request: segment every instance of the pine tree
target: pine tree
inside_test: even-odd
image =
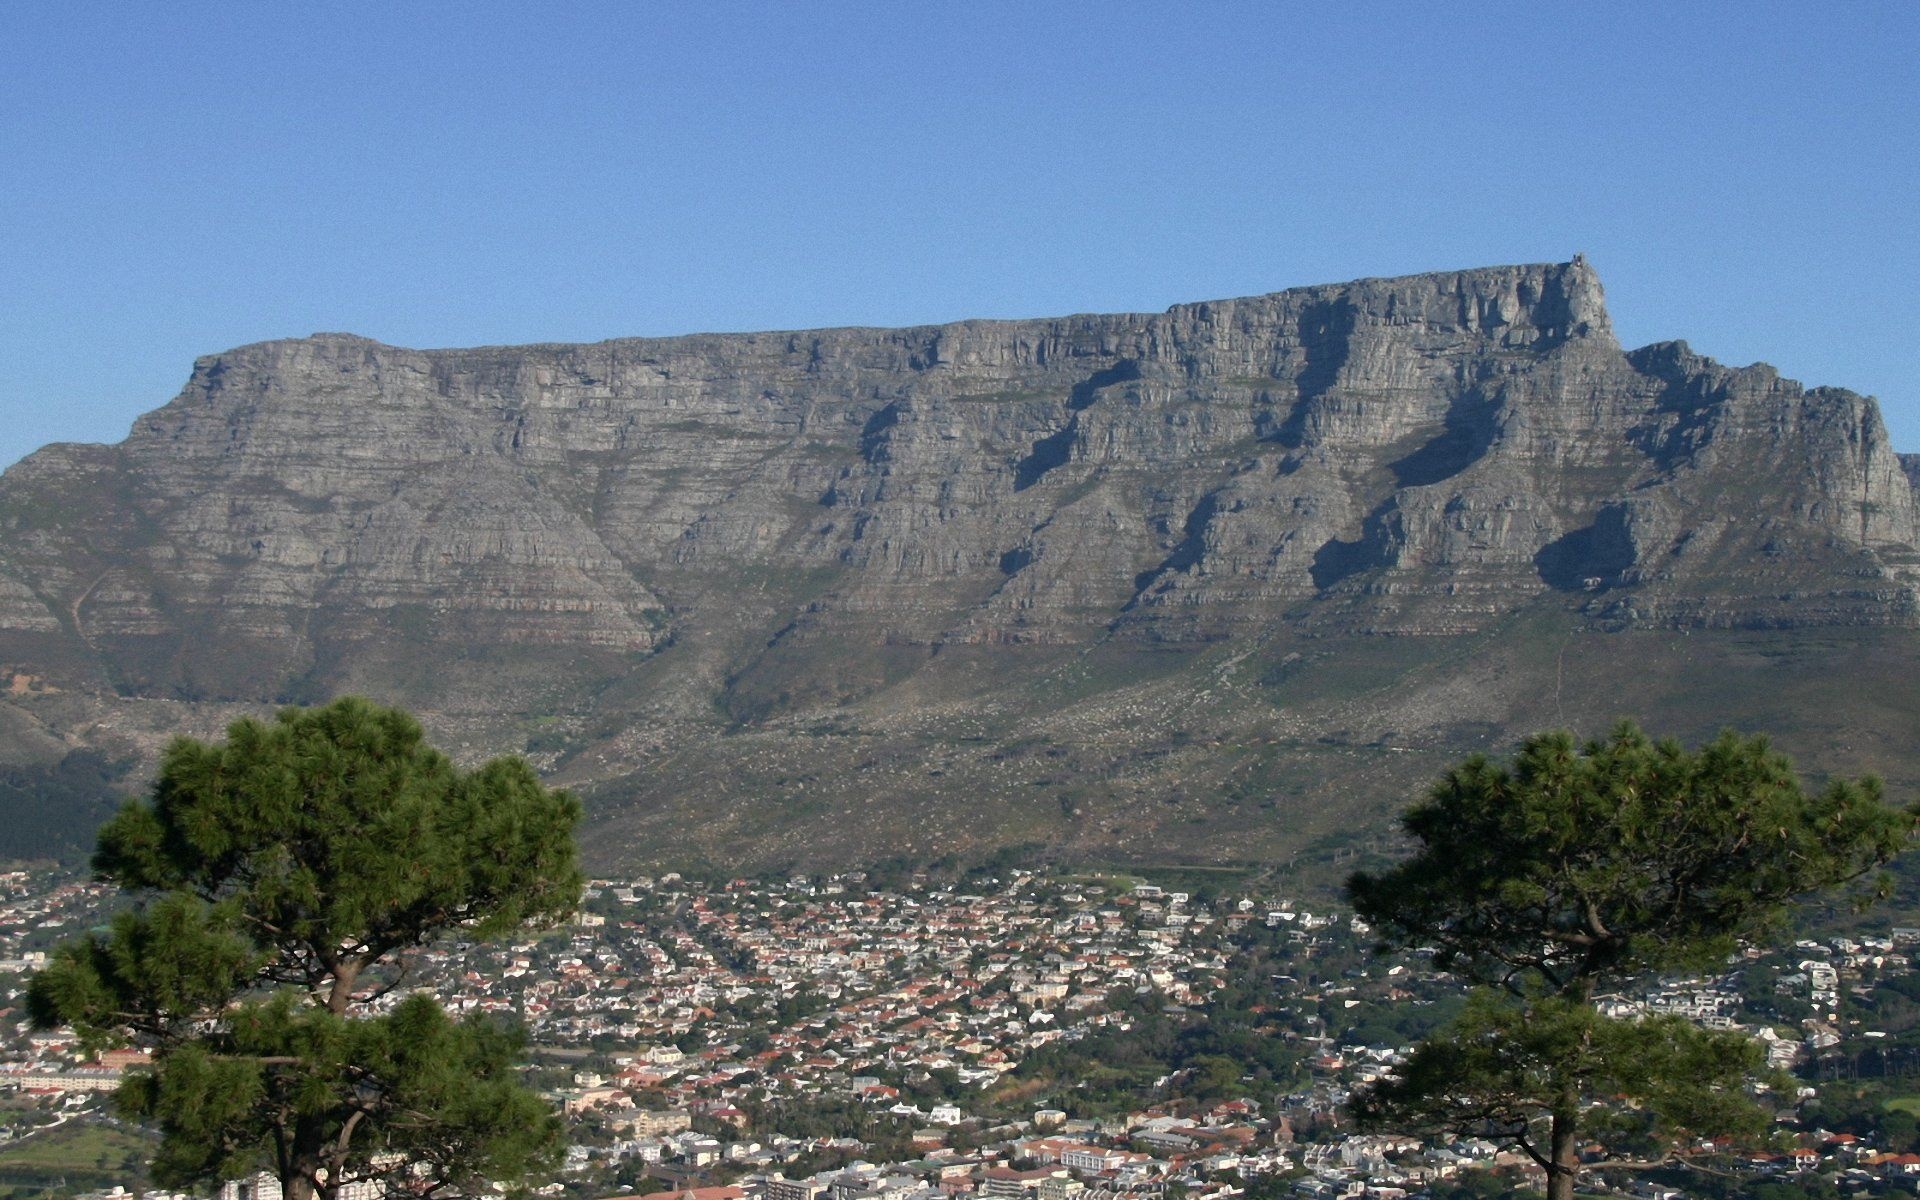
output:
[[[134,1043],[154,1050],[152,1064],[124,1081],[117,1100],[127,1115],[156,1123],[163,1137],[151,1171],[157,1184],[178,1187],[268,1170],[291,1200],[333,1196],[345,1184],[372,1179],[424,1198],[470,1189],[484,1180],[512,1181],[555,1164],[563,1144],[557,1116],[514,1077],[520,1037],[487,1021],[455,1021],[426,993],[404,994],[414,951],[447,935],[478,939],[559,921],[576,907],[581,889],[573,832],[581,810],[570,794],[545,788],[523,760],[503,757],[466,772],[425,742],[419,724],[407,714],[348,697],[318,709],[283,709],[272,722],[237,721],[218,745],[180,738],[166,749],[150,800],[129,802],[99,833],[93,869],[135,901],[103,931],[64,943],[30,985],[28,1007],[37,1025],[71,1024],[91,1045]]]
[[[1915,814],[1885,804],[1878,780],[1834,781],[1815,795],[1802,790],[1791,763],[1760,738],[1726,733],[1693,754],[1671,741],[1652,742],[1630,723],[1582,747],[1567,733],[1536,734],[1507,765],[1477,755],[1451,769],[1402,822],[1420,847],[1410,859],[1380,875],[1353,875],[1347,889],[1359,913],[1378,928],[1385,946],[1434,948],[1436,965],[1484,986],[1454,1025],[1418,1046],[1395,1079],[1361,1092],[1352,1106],[1363,1124],[1495,1137],[1521,1149],[1545,1171],[1552,1200],[1569,1200],[1582,1170],[1577,1141],[1620,1117],[1708,1134],[1755,1127],[1762,1115],[1743,1090],[1760,1061],[1758,1046],[1740,1034],[1703,1030],[1679,1018],[1612,1019],[1595,1010],[1596,994],[1662,970],[1704,968],[1723,961],[1738,943],[1775,932],[1795,898],[1870,877],[1908,843]]]

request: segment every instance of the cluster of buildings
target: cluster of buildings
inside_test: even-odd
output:
[[[1352,1089],[1390,1073],[1409,1047],[1379,1032],[1383,1018],[1432,1000],[1433,975],[1414,961],[1369,958],[1367,929],[1355,919],[1254,896],[1198,897],[1129,880],[1043,876],[1024,872],[947,887],[916,880],[882,888],[861,873],[706,885],[674,875],[593,883],[581,916],[563,928],[505,943],[433,945],[414,956],[407,985],[431,988],[453,1012],[498,1014],[526,1025],[542,1075],[577,1135],[564,1174],[549,1190],[579,1197],[692,1194],[695,1200],[945,1200],[964,1195],[1020,1200],[1135,1197],[1412,1196],[1466,1169],[1526,1167],[1488,1142],[1354,1134],[1338,1116]],[[1076,1106],[1070,1095],[1028,1096],[1020,1065],[1045,1047],[1112,1035],[1143,1009],[1195,1018],[1223,991],[1255,939],[1272,955],[1262,1033],[1299,1048],[1295,1077],[1246,1076],[1246,1094],[1197,1096],[1176,1073],[1130,1110]],[[1800,944],[1784,955],[1751,952],[1724,976],[1655,981],[1642,991],[1601,998],[1610,1012],[1675,1014],[1708,1026],[1747,1028],[1767,1042],[1773,1064],[1786,1068],[1878,1031],[1860,1028],[1848,1002],[1907,972],[1920,929]],[[90,882],[18,872],[0,876],[0,983],[13,980],[13,1007],[1,1012],[0,1085],[81,1112],[143,1059],[134,1050],[87,1057],[68,1034],[27,1028],[17,991],[54,941],[98,923],[112,895]],[[1746,1163],[1754,1175],[1836,1170],[1883,1182],[1920,1178],[1920,1157],[1824,1134]],[[1764,958],[1784,1018],[1757,1019],[1748,975]],[[244,1200],[272,1200],[257,1182]]]
[[[454,1011],[495,1011],[524,1020],[536,1044],[624,1051],[625,1067],[598,1087],[603,1102],[617,1104],[616,1094],[662,1091],[675,1103],[739,1098],[736,1080],[760,1095],[852,1086],[866,1100],[895,1098],[899,1091],[884,1079],[948,1069],[962,1088],[986,1088],[1039,1047],[1107,1021],[1107,998],[1117,990],[1151,990],[1175,1004],[1202,1004],[1221,980],[1230,950],[1220,935],[1256,918],[1251,900],[1217,913],[1180,893],[1122,891],[1027,876],[977,892],[933,888],[900,892],[867,890],[859,874],[826,880],[795,879],[771,886],[738,879],[711,891],[676,878],[596,883],[589,891],[587,912],[565,937],[432,951],[421,965]]]
[[[1236,1100],[1180,1118],[1153,1109],[1103,1123],[1073,1121],[1049,1111],[993,1128],[991,1141],[964,1149],[949,1145],[941,1130],[919,1130],[912,1136],[913,1157],[887,1160],[853,1157],[826,1169],[808,1171],[803,1164],[834,1148],[858,1157],[866,1147],[854,1139],[798,1139],[777,1135],[722,1141],[690,1132],[667,1137],[669,1168],[676,1154],[692,1165],[700,1152],[712,1156],[708,1164],[733,1169],[698,1174],[668,1169],[653,1177],[672,1184],[657,1189],[662,1197],[691,1191],[702,1200],[947,1200],[962,1196],[1000,1197],[1006,1200],[1069,1200],[1073,1197],[1159,1196],[1175,1185],[1194,1196],[1233,1196],[1241,1190],[1219,1177],[1224,1173],[1283,1168],[1287,1153],[1274,1148],[1269,1125],[1257,1119],[1257,1106]],[[587,1168],[595,1156],[577,1153],[576,1167]]]

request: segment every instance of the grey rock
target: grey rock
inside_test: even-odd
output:
[[[553,746],[549,766],[652,819],[679,804],[718,814],[708,844],[776,828],[788,854],[808,815],[865,813],[870,829],[901,829],[893,810],[963,809],[987,758],[1046,730],[1074,748],[1074,785],[1022,766],[1032,789],[954,837],[993,840],[1042,812],[1041,840],[1117,846],[1124,836],[1061,817],[1086,779],[1136,781],[1139,796],[1173,787],[1171,768],[1128,766],[1137,744],[1114,715],[1176,663],[1169,703],[1186,712],[1228,655],[1255,655],[1266,697],[1324,647],[1390,637],[1477,644],[1543,612],[1522,639],[1766,630],[1911,630],[1920,619],[1920,525],[1913,460],[1893,453],[1872,399],[1713,363],[1672,342],[1624,353],[1614,339],[1596,273],[1580,261],[1381,279],[1126,315],[417,352],[338,333],[253,345],[199,360],[184,391],[114,447],[49,446],[0,476],[0,661],[51,692],[13,700],[49,735],[148,755],[170,725],[353,689],[416,705],[481,750]],[[1458,686],[1458,672],[1380,701],[1398,729],[1437,755],[1532,726],[1517,683],[1496,686],[1504,707],[1433,698]],[[914,786],[846,778],[861,738],[838,727],[771,751],[742,745],[828,719],[858,725],[919,765]],[[1263,721],[1337,743],[1353,713],[1319,699],[1292,717],[1245,704],[1197,724],[1242,739]],[[780,819],[815,762],[817,807]],[[743,764],[763,751],[782,784]]]

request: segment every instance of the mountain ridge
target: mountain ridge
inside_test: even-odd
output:
[[[263,339],[197,358],[197,363],[263,347],[319,341],[361,342],[377,348],[424,354],[457,354],[495,351],[566,350],[701,339],[828,334],[920,334],[966,326],[1020,326],[1047,323],[1118,320],[1139,321],[1175,315],[1182,311],[1223,304],[1262,301],[1313,293],[1336,293],[1347,289],[1441,278],[1535,273],[1567,268],[1582,268],[1597,288],[1597,275],[1582,254],[1564,263],[1519,263],[1394,275],[1361,277],[1341,283],[1306,284],[1246,296],[1175,302],[1163,308],[1116,311],[1085,310],[1073,313],[1019,317],[976,317],[903,325],[867,324],[833,324],[772,330],[696,330],[666,334],[622,335],[586,342],[544,341],[413,348],[349,330],[315,331],[306,335]]]
[[[851,859],[938,834],[957,847],[1031,840],[1067,853],[1132,855],[1173,828],[1179,856],[1295,852],[1377,820],[1445,757],[1507,740],[1566,713],[1568,655],[1599,678],[1629,645],[1721,643],[1717,664],[1792,661],[1793,687],[1820,692],[1821,640],[1888,670],[1907,660],[1920,614],[1920,519],[1913,457],[1894,454],[1873,400],[1836,388],[1804,388],[1763,365],[1727,368],[1674,341],[1622,351],[1593,268],[1578,260],[1353,281],[1128,314],[414,351],[343,333],[258,343],[198,359],[186,388],[112,447],[47,446],[0,475],[0,662],[18,683],[0,710],[0,756],[27,763],[88,749],[146,762],[167,726],[199,728],[261,705],[359,691],[413,706],[471,751],[525,749],[592,798],[611,854],[658,858],[665,843],[717,860]],[[1690,728],[1765,716],[1756,696],[1705,712],[1701,679],[1664,667],[1574,705],[1588,723],[1630,710]],[[1906,771],[1896,703],[1848,735],[1784,736],[1817,767]],[[1343,799],[1341,754],[1377,742],[1397,761],[1365,765],[1366,798]],[[1287,818],[1251,837],[1242,809]],[[1457,693],[1496,660],[1506,673]]]

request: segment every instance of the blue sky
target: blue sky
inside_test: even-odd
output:
[[[1770,361],[1793,377],[1879,395],[1900,449],[1920,450],[1920,5],[1059,3],[553,4],[91,5],[15,0],[0,18],[0,464],[50,440],[112,441],[180,388],[195,356],[266,338],[342,329],[409,346],[435,346],[1129,310],[1377,275],[1588,255],[1602,273],[1617,331],[1629,345],[1675,337],[1727,362]]]

